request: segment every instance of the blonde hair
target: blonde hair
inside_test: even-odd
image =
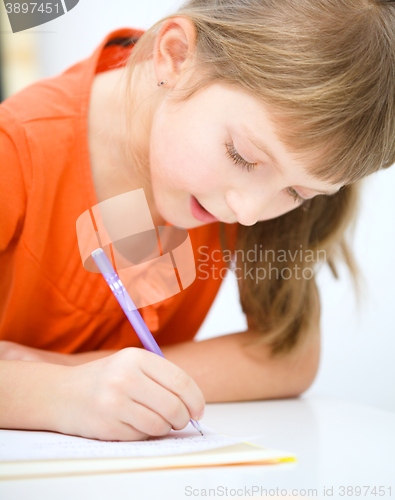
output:
[[[195,26],[197,39],[193,70],[183,90],[171,95],[175,102],[185,101],[198,91],[214,83],[228,84],[248,92],[269,109],[278,137],[289,150],[305,162],[308,173],[319,180],[344,184],[343,188],[332,197],[318,196],[298,208],[275,219],[259,222],[250,227],[239,226],[237,248],[247,251],[259,243],[272,250],[299,250],[324,251],[333,274],[338,277],[336,261],[344,260],[356,282],[358,272],[347,242],[346,231],[354,222],[357,211],[360,180],[370,174],[395,163],[395,3],[390,1],[356,0],[190,0],[174,14],[166,17],[145,32],[136,45],[128,62],[128,80],[134,76],[138,63],[151,57],[154,40],[163,21],[177,15],[190,19]],[[314,279],[276,278],[256,282],[252,279],[239,280],[241,304],[252,326],[261,332],[262,341],[271,346],[273,355],[290,352],[312,333],[311,314],[317,291]],[[227,244],[223,226],[221,233],[224,248]],[[135,156],[132,160],[139,165],[142,159]],[[258,263],[268,269],[271,262]],[[131,110],[130,97],[125,110]],[[302,259],[302,269],[308,266]],[[275,264],[281,272],[281,262]]]

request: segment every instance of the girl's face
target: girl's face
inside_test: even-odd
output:
[[[276,136],[267,111],[261,104],[246,93],[224,85],[214,84],[181,104],[175,104],[166,98],[156,112],[151,131],[150,148],[150,164],[152,188],[156,209],[164,219],[174,225],[186,228],[194,228],[217,220],[227,223],[238,222],[249,227],[258,221],[272,219],[294,209],[303,202],[302,198],[309,199],[320,193],[333,194],[342,186],[318,181],[306,173],[302,164],[290,154]]]

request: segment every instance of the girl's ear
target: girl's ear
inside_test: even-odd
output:
[[[182,17],[175,17],[164,21],[156,37],[154,48],[153,57],[154,67],[158,83],[163,82],[163,87],[173,88],[179,80],[183,72],[191,65],[196,46],[196,30],[193,22],[186,18]]]

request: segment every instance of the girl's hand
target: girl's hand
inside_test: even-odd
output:
[[[27,361],[41,362],[48,363],[66,365],[71,365],[76,364],[73,355],[59,353],[41,350],[39,349],[26,346],[10,341],[0,341],[0,360]]]
[[[66,376],[58,387],[60,404],[56,430],[63,433],[105,440],[140,440],[152,436],[164,436],[173,428],[177,430],[184,428],[191,418],[198,419],[202,417],[205,404],[203,394],[192,378],[171,362],[157,355],[139,348],[127,348],[112,355],[95,361],[66,369]]]

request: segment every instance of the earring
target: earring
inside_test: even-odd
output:
[[[157,84],[159,87],[167,83],[167,79],[165,79],[162,81],[157,83]]]

